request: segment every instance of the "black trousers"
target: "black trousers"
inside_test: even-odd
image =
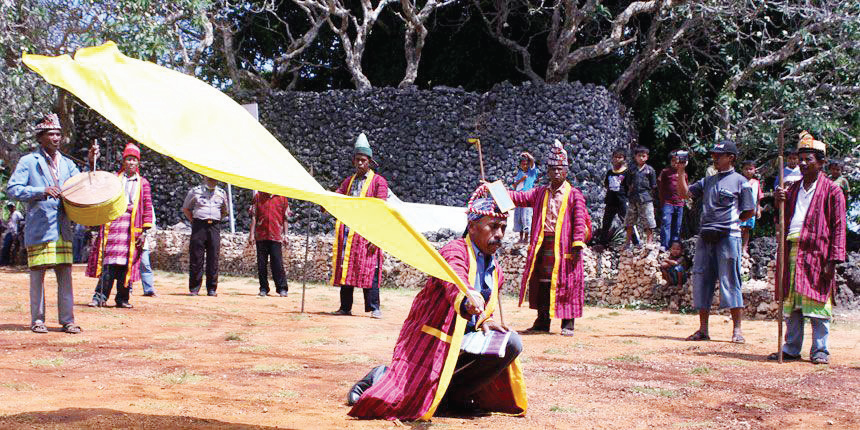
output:
[[[380,268],[377,266],[371,288],[361,288],[364,296],[365,312],[380,310],[379,281],[379,272]],[[341,300],[340,310],[348,312],[351,312],[353,304],[353,295],[355,287],[351,286],[342,285],[340,289],[340,302]]]
[[[519,334],[513,331],[506,346],[504,358],[493,355],[478,355],[462,352],[459,357],[448,389],[443,402],[446,406],[462,406],[466,404],[472,395],[499,376],[504,369],[510,365],[523,350],[522,342]]]
[[[116,304],[128,303],[130,298],[130,289],[129,285],[125,283],[125,279],[127,272],[127,265],[107,264],[102,266],[102,272],[95,290],[94,298],[100,302],[106,302],[110,295],[115,281],[116,285],[116,295],[115,300]]]
[[[550,328],[551,322],[549,305],[550,303],[550,288],[551,286],[549,282],[534,282],[529,288],[538,287],[536,292],[539,298],[537,313],[538,314],[534,324],[536,328],[544,329],[548,331]],[[561,329],[574,329],[574,319],[562,319],[561,325]]]
[[[208,292],[213,292],[217,289],[219,266],[220,238],[220,227],[218,222],[194,219],[192,223],[192,230],[189,249],[190,254],[189,265],[189,291],[196,294],[200,289],[203,279],[204,257],[205,257],[206,288]]]
[[[604,211],[601,228],[601,236],[599,239],[600,243],[605,244],[609,241],[608,235],[615,217],[617,215],[620,219],[623,226],[626,214],[626,202],[622,202],[618,205],[606,205]]]
[[[257,263],[258,275],[260,286],[260,291],[266,293],[270,291],[269,286],[267,265],[271,265],[272,276],[276,289],[277,293],[289,291],[285,271],[283,266],[282,245],[279,241],[264,240],[262,241],[256,241]]]

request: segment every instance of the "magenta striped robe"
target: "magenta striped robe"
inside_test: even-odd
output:
[[[388,370],[380,380],[365,392],[349,412],[350,417],[413,420],[423,417],[432,406],[449,349],[449,343],[421,329],[425,327],[436,329],[450,337],[453,333],[457,314],[455,310],[459,305],[458,297],[461,293],[456,285],[431,277],[415,298],[408,316],[403,325],[393,353],[393,358]],[[515,414],[524,413],[515,403],[510,385],[506,385],[508,374],[504,372],[499,378],[475,396],[481,408],[489,411]],[[468,278],[469,268],[469,258],[465,240],[460,238],[447,244],[439,252],[459,277],[469,286],[473,285]],[[501,267],[497,266],[500,286],[503,282]]]
[[[382,253],[380,249],[369,242],[358,234],[353,234],[349,248],[345,250],[348,239],[343,223],[336,223],[336,249],[333,249],[333,268],[331,284],[335,286],[343,285],[370,289],[373,285],[374,274],[378,266],[382,265]],[[388,192],[388,185],[386,179],[380,175],[374,173],[363,197],[374,197],[387,200]],[[350,183],[355,175],[345,178],[335,192],[346,195],[350,195]],[[343,260],[348,254],[348,262],[344,276]]]
[[[144,229],[152,228],[152,203],[150,183],[144,177],[139,176],[139,187],[131,205],[131,228],[128,233],[128,262],[130,270],[126,272],[125,284],[141,281],[139,269],[141,248],[136,246],[136,239]],[[101,276],[103,259],[108,243],[104,230],[108,230],[108,236],[112,235],[111,228],[111,221],[100,227],[98,236],[92,247],[85,272],[85,276],[97,278]],[[123,174],[120,171],[117,175]]]
[[[833,292],[834,279],[823,279],[822,274],[823,266],[829,261],[838,263],[846,260],[846,204],[842,189],[823,174],[819,173],[818,181],[800,233],[797,257],[795,290],[801,295],[819,302],[825,302]],[[784,237],[787,236],[789,224],[794,214],[797,197],[803,181],[801,180],[792,184],[787,191],[785,207],[785,226]],[[782,270],[783,297],[789,290],[789,268],[787,264],[785,268],[777,267],[777,271]],[[788,240],[785,244],[787,250]]]
[[[550,302],[555,304],[549,308],[551,318],[571,319],[581,317],[584,304],[584,282],[582,258],[574,265],[572,258],[572,250],[575,246],[584,248],[591,235],[591,221],[582,193],[566,181],[562,187],[569,187],[570,191],[566,202],[559,211],[560,216],[563,207],[565,211],[560,230],[556,229],[555,236],[559,252],[563,254],[563,259],[556,255],[556,261],[550,293]],[[526,191],[508,191],[516,207],[529,207],[533,209],[529,251],[528,252],[519,295],[519,303],[521,306],[526,294],[533,272],[537,252],[540,248],[543,238],[545,210],[548,203],[547,199],[549,186],[545,185]],[[530,308],[535,309],[537,305],[530,303]]]

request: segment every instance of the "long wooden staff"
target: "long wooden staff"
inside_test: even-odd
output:
[[[309,215],[308,220],[306,227],[306,237],[303,270],[302,279],[303,277],[302,286],[302,292],[300,314],[304,312],[305,304],[306,281],[307,279],[308,254],[309,248],[310,226],[311,224]],[[313,176],[313,167],[311,167],[309,171],[310,175]]]
[[[481,144],[480,139],[474,138],[472,139],[468,139],[468,142],[474,144],[476,147],[478,152],[480,169],[482,183],[486,182],[484,165],[483,161]],[[499,318],[502,326],[506,327],[502,306],[501,295],[501,286],[498,286],[497,297],[497,306],[499,314]]]
[[[775,294],[778,304],[777,314],[778,328],[778,362],[783,364],[783,307],[784,303],[783,286],[783,274],[785,271],[785,248],[784,243],[785,237],[785,200],[781,199],[778,203],[778,216],[777,239],[778,245],[777,266],[780,270],[776,273],[775,280]],[[788,121],[786,118],[781,126],[778,137],[779,154],[777,160],[778,176],[779,186],[781,190],[784,186],[784,169],[783,165],[784,143],[784,134]]]

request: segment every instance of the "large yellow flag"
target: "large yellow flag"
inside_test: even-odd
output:
[[[398,211],[379,199],[350,197],[327,191],[317,183],[284,147],[241,106],[213,87],[193,77],[147,62],[127,57],[120,52],[114,42],[78,50],[73,59],[67,55],[52,57],[24,54],[23,62],[50,83],[66,89],[140,143],[177,161],[192,170],[234,185],[321,204],[331,214],[377,246],[408,264],[430,275],[456,284],[465,292],[465,285],[430,243],[419,233],[413,229]]]

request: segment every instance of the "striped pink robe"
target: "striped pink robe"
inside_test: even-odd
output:
[[[832,261],[838,263],[846,260],[846,204],[842,189],[823,174],[819,173],[818,181],[800,233],[797,257],[795,290],[801,295],[819,302],[824,302],[833,294],[834,279],[822,279],[822,272],[825,263]],[[803,181],[801,180],[793,183],[787,191],[785,207],[785,238],[788,232],[788,227],[794,214],[798,194]],[[784,268],[777,266],[777,271],[783,270],[782,285],[784,295],[788,293],[790,284],[788,264]],[[788,243],[786,239],[785,245],[787,250]]]
[[[382,254],[381,250],[357,234],[348,235],[344,234],[344,225],[337,221],[336,226],[336,235],[333,250],[333,268],[331,284],[335,286],[343,285],[364,288],[372,288],[375,270],[382,264]],[[388,185],[386,179],[380,175],[374,173],[363,197],[374,197],[387,200],[388,192]],[[346,178],[337,189],[337,193],[350,195],[350,184],[355,175]],[[343,259],[348,258],[347,268],[344,272]]]
[[[567,200],[559,210],[559,217],[564,212],[560,230],[556,229],[555,236],[557,244],[556,260],[550,294],[550,314],[551,318],[571,319],[581,317],[584,304],[584,282],[582,258],[574,265],[572,259],[572,250],[575,246],[584,248],[591,235],[591,220],[582,193],[565,181],[562,187],[569,187],[570,191]],[[519,304],[522,305],[533,273],[537,252],[541,247],[543,236],[545,215],[549,193],[549,185],[544,185],[528,191],[508,191],[516,207],[533,207],[532,222],[530,233],[530,244],[519,295]],[[536,304],[530,302],[530,308],[536,309]],[[563,253],[563,258],[559,258],[559,253]]]
[[[439,404],[434,404],[440,383],[446,387],[450,380],[442,381],[442,372],[447,360],[457,361],[459,352],[447,359],[452,341],[457,344],[458,351],[460,338],[454,336],[456,322],[460,321],[461,330],[465,330],[465,320],[457,316],[456,312],[464,296],[456,285],[430,277],[425,286],[415,297],[410,312],[403,325],[395,347],[392,362],[384,376],[361,396],[349,413],[352,417],[411,420],[430,418]],[[525,410],[525,389],[521,382],[520,364],[516,361],[502,375],[475,396],[478,406],[485,410],[513,414],[523,414]],[[459,277],[470,287],[475,284],[469,278],[469,256],[465,239],[458,239],[447,244],[439,252]],[[497,266],[500,286],[503,282],[501,268]],[[440,339],[443,334],[449,341]],[[436,334],[427,333],[437,330]]]
[[[136,245],[136,239],[144,229],[152,227],[152,210],[151,187],[147,179],[141,176],[137,195],[130,206],[131,228],[128,234],[128,263],[130,268],[126,274],[125,284],[141,281],[139,268],[140,260],[140,249]],[[103,259],[107,247],[110,234],[111,221],[100,227],[98,236],[92,247],[85,272],[85,276],[97,278],[101,276]],[[106,228],[109,232],[106,237],[105,233]],[[118,175],[123,173],[119,171]]]

